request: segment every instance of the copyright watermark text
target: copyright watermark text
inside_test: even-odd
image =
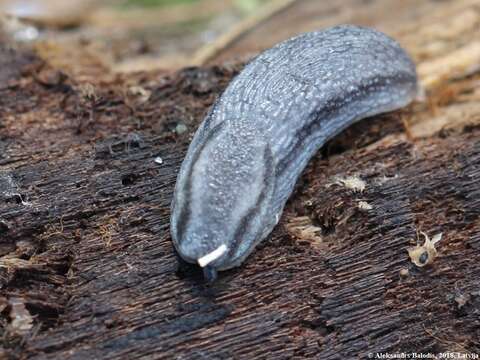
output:
[[[415,352],[407,353],[409,352],[387,353],[374,352],[368,354],[368,359],[452,359],[456,359],[471,360],[480,359],[480,354],[474,353],[451,352],[433,353],[421,353]]]

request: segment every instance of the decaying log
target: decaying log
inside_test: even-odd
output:
[[[0,70],[0,79],[8,78],[8,84],[0,88],[0,359],[198,359],[309,358],[332,359],[363,358],[370,353],[417,352],[437,354],[446,351],[480,354],[480,112],[478,107],[480,72],[463,58],[448,58],[455,42],[462,49],[478,41],[478,25],[451,37],[434,38],[433,23],[413,17],[402,38],[420,64],[448,61],[450,71],[421,64],[427,93],[425,102],[359,123],[328,144],[310,163],[273,234],[252,254],[242,267],[223,273],[214,285],[205,284],[199,271],[176,260],[169,233],[169,208],[176,175],[191,136],[213,101],[242,65],[186,69],[174,74],[154,73],[133,75],[105,83],[84,84],[29,55],[27,61],[10,63]],[[425,241],[424,232],[430,238],[441,233],[437,257],[424,268],[414,265],[407,250]],[[480,9],[473,5],[462,10],[474,15],[476,24],[480,23]],[[423,47],[436,50],[426,55],[415,50],[423,38]],[[441,6],[453,6],[451,2],[437,2]],[[424,38],[413,37],[413,30]]]

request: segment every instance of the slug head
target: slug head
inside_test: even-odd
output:
[[[197,263],[203,268],[207,279],[215,279],[216,270],[222,270],[237,266],[252,251],[254,247],[264,236],[265,227],[272,228],[275,222],[274,214],[270,211],[270,202],[274,188],[274,164],[270,147],[258,131],[243,122],[221,123],[209,131],[199,131],[190,147],[179,174],[172,204],[171,231],[174,244],[180,256],[188,262]]]

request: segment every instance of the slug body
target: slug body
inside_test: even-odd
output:
[[[217,270],[224,270],[240,265],[260,241],[267,237],[277,223],[299,176],[311,158],[323,144],[347,127],[361,119],[400,108],[411,102],[417,96],[417,78],[414,64],[405,52],[394,40],[375,30],[349,25],[344,25],[317,32],[306,33],[281,43],[259,55],[231,82],[223,94],[215,103],[196,133],[179,172],[172,205],[171,232],[174,245],[183,260],[203,266],[207,278],[214,279]]]

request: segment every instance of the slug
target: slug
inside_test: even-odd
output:
[[[311,158],[326,141],[359,120],[406,106],[417,96],[418,89],[415,65],[398,43],[384,34],[372,29],[349,25],[341,25],[321,31],[306,33],[285,41],[262,53],[249,63],[240,74],[235,77],[214,104],[194,136],[178,175],[171,208],[171,236],[177,252],[185,261],[198,264],[203,268],[206,279],[212,281],[217,277],[217,271],[237,267],[275,227],[298,178]]]

